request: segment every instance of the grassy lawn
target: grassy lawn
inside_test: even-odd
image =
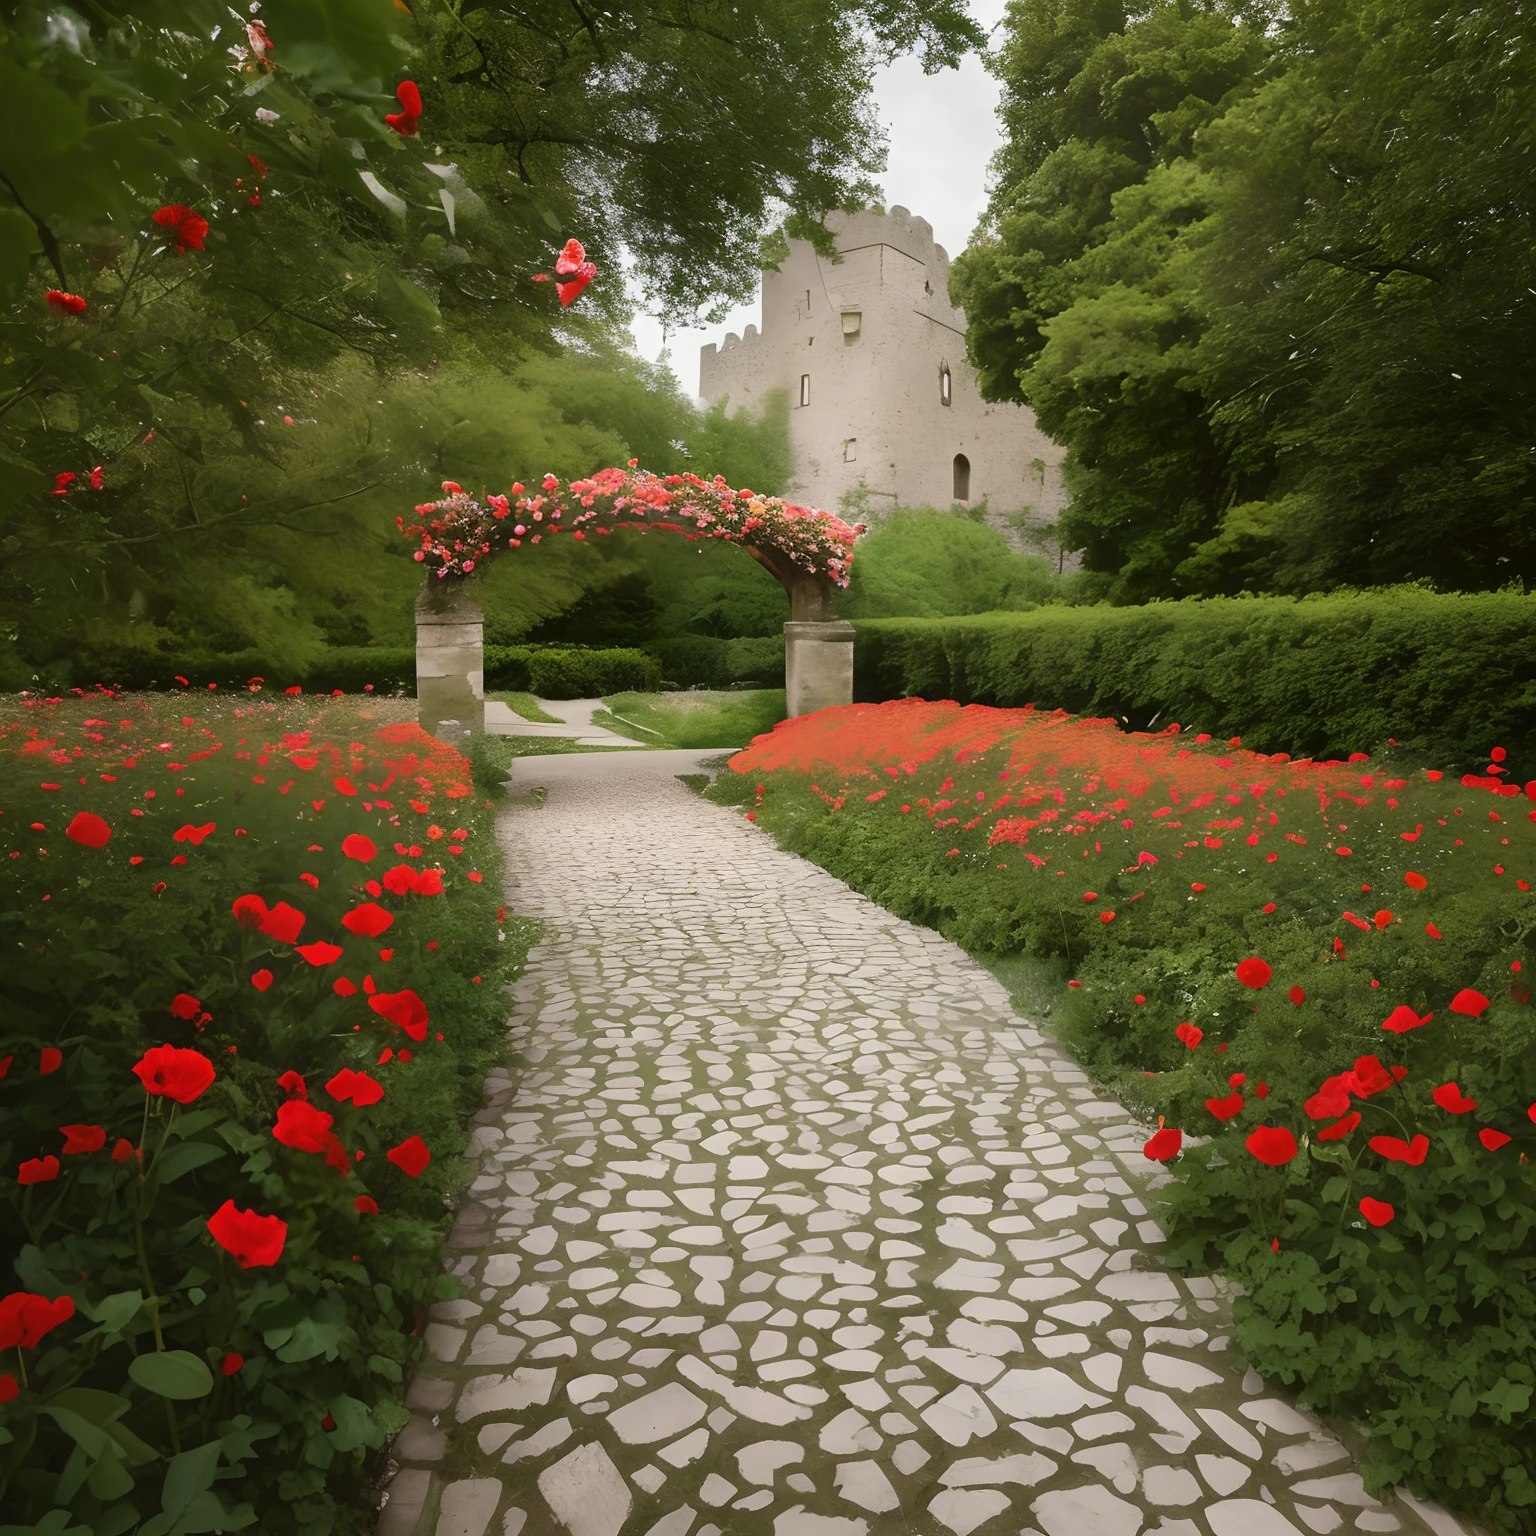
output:
[[[486,698],[507,704],[511,710],[525,720],[536,723],[560,723],[559,718],[550,714],[541,707],[538,701],[531,693],[508,690],[493,690],[487,692]]]
[[[594,722],[621,735],[656,748],[744,747],[753,737],[768,732],[785,716],[785,692],[781,689],[757,690],[701,690],[662,694],[626,693],[603,699],[606,708],[594,712]]]

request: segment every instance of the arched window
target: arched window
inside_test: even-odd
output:
[[[970,477],[971,467],[968,458],[963,454],[957,454],[953,461],[953,500],[967,503],[970,499]]]
[[[939,379],[941,403],[944,407],[952,404],[952,382],[950,370],[948,364],[941,364]]]

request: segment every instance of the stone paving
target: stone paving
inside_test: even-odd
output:
[[[548,926],[515,995],[511,1034],[531,1066],[516,1085],[496,1075],[474,1141],[482,1160],[451,1240],[463,1298],[434,1308],[379,1536],[1236,1536],[1464,1529],[1438,1509],[1367,1495],[1345,1444],[1257,1377],[1232,1348],[1222,1283],[1160,1269],[1149,1192],[1161,1175],[1140,1154],[1148,1130],[1099,1093],[1047,1035],[1014,1013],[1000,984],[945,940],[895,918],[676,781],[689,753],[521,760],[517,781],[547,786],[547,804],[513,807],[502,820],[512,906]]]

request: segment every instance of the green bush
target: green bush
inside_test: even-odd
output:
[[[871,700],[908,696],[1012,706],[1028,703],[1125,720],[1139,729],[1173,721],[1265,751],[1281,750],[1318,757],[1383,747],[1392,738],[1451,767],[1468,763],[1469,743],[1494,740],[1536,754],[1536,679],[1528,662],[1536,641],[1536,598],[1510,592],[1446,596],[1411,587],[1317,597],[1193,600],[1128,608],[1044,608],[1031,613],[925,620],[857,620],[855,697]]]
[[[1108,721],[910,701],[826,711],[786,723],[735,760],[710,794],[743,807],[777,838],[905,918],[935,927],[976,954],[1059,960],[1068,978],[1057,1021],[1078,1058],[1121,1097],[1191,1138],[1161,1212],[1172,1261],[1240,1281],[1233,1314],[1239,1344],[1262,1373],[1296,1385],[1307,1402],[1370,1426],[1364,1469],[1373,1488],[1403,1481],[1476,1512],[1498,1530],[1536,1533],[1536,1024],[1528,978],[1536,956],[1536,812],[1502,772],[1456,780],[1395,760],[1295,764],[1172,734],[1127,735]],[[1279,1166],[1265,1166],[1248,1140],[1263,1125],[1294,1138]],[[1393,1160],[1389,1136],[1409,1145],[1422,1133],[1429,1149],[1417,1164]],[[1239,977],[1239,963],[1257,957],[1272,971]],[[1408,1069],[1397,1084],[1371,1063]],[[1335,1103],[1316,1097],[1331,1078]]]
[[[784,643],[782,635],[724,638],[690,635],[658,640],[646,647],[658,659],[663,678],[682,687],[726,688],[747,682],[770,688],[782,686],[784,677]]]
[[[384,726],[361,707],[295,699],[243,704],[98,697],[16,710],[0,724],[0,768],[11,888],[4,915],[9,955],[0,979],[0,1262],[19,1290],[55,1302],[63,1317],[43,1338],[0,1361],[0,1506],[14,1526],[118,1536],[136,1529],[362,1534],[370,1523],[368,1459],[405,1420],[400,1383],[418,1348],[428,1305],[453,1293],[439,1243],[460,1186],[467,1119],[506,1049],[502,992],[527,948],[517,924],[500,943],[495,831],[458,755],[410,725]],[[226,1203],[286,1225],[280,1253],[243,1268],[208,1223]],[[178,1102],[143,1087],[134,1067],[165,1043],[205,1074],[205,1087]],[[284,1112],[328,1116],[311,1148],[275,1136]],[[300,934],[271,917],[282,902],[304,915]],[[425,1169],[406,1156],[414,1136],[431,1152]],[[383,1097],[348,1090],[365,1072]]]

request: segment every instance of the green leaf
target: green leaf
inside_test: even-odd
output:
[[[107,1455],[99,1462],[85,1483],[91,1494],[104,1502],[123,1498],[133,1490],[135,1480],[116,1455]]]
[[[104,1428],[125,1413],[132,1404],[127,1397],[101,1390],[75,1387],[64,1390],[49,1400],[49,1406],[65,1409],[77,1414],[91,1424]]]
[[[73,1517],[67,1510],[55,1508],[46,1512],[35,1525],[0,1525],[0,1536],[94,1536],[89,1526],[71,1524]]]
[[[296,1324],[288,1341],[276,1350],[277,1358],[286,1363],[296,1363],[324,1354],[327,1359],[335,1359],[343,1334],[343,1328],[337,1324],[304,1318]]]
[[[129,1364],[129,1375],[138,1385],[161,1396],[175,1400],[194,1400],[208,1395],[213,1389],[213,1378],[206,1364],[197,1356],[186,1351],[176,1350],[138,1356]]]
[[[343,1394],[331,1401],[329,1410],[336,1427],[330,1433],[332,1443],[336,1450],[345,1452],[382,1443],[383,1435],[373,1420],[366,1405],[357,1399]]]
[[[153,1173],[161,1185],[172,1183],[185,1174],[227,1155],[224,1149],[205,1142],[183,1142],[164,1151],[154,1160]]]
[[[134,1290],[111,1294],[90,1307],[80,1309],[99,1324],[96,1334],[109,1336],[119,1334],[138,1313],[142,1307],[144,1298],[141,1291]]]
[[[369,1357],[368,1364],[369,1370],[392,1382],[401,1382],[403,1373],[400,1364],[386,1356],[378,1354],[374,1354]]]

